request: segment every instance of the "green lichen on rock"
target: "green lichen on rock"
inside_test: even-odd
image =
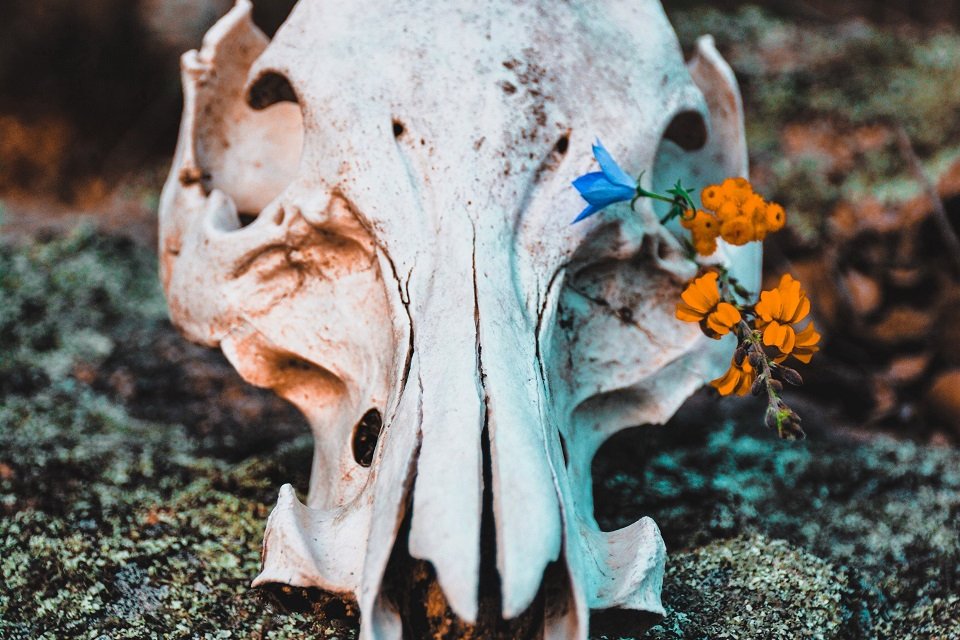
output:
[[[671,556],[664,580],[664,596],[668,610],[665,622],[644,636],[656,640],[679,640],[685,638],[762,638],[791,640],[795,638],[836,638],[845,628],[843,602],[847,578],[829,563],[780,540],[773,540],[757,535],[713,542],[694,550]]]
[[[131,243],[97,235],[87,228],[65,239],[16,249],[0,245],[0,390],[0,638],[34,638],[251,637],[354,636],[356,614],[337,600],[305,592],[274,593],[248,587],[259,566],[259,549],[265,520],[281,482],[304,485],[312,451],[309,439],[280,440],[238,463],[210,453],[209,421],[161,422],[137,418],[123,399],[139,397],[124,375],[113,387],[109,383],[123,368],[164,357],[148,347],[166,348],[172,332],[166,322],[152,255]],[[264,398],[251,389],[233,404],[256,404]],[[145,348],[136,356],[119,352],[132,343]],[[205,401],[212,406],[230,399],[210,394]],[[215,357],[205,351],[187,354],[200,361]],[[164,381],[144,381],[148,394]],[[166,376],[182,377],[183,370],[167,369]],[[231,417],[221,417],[226,429]]]
[[[700,548],[719,550],[715,541],[746,535],[781,541],[810,562],[823,579],[837,582],[829,591],[842,595],[837,605],[844,632],[823,637],[888,637],[926,637],[913,622],[919,619],[945,637],[956,637],[950,617],[960,620],[960,609],[953,595],[960,573],[960,451],[880,438],[863,444],[835,437],[814,428],[808,441],[800,445],[783,445],[750,430],[749,412],[725,402],[719,406],[735,413],[740,428],[709,422],[695,414],[717,417],[719,408],[704,396],[664,429],[641,428],[619,434],[606,444],[594,465],[598,520],[605,529],[617,528],[643,514],[652,516],[662,529],[673,563],[704,562]],[[754,592],[751,607],[779,609],[800,585],[786,580],[781,588]],[[689,604],[676,605],[670,600],[678,594],[667,576],[664,597],[667,606],[686,613],[667,626],[681,624],[690,611]],[[706,582],[700,587],[714,599],[724,591]],[[799,631],[785,619],[782,634]],[[683,575],[696,575],[697,570],[683,569]],[[776,541],[772,554],[784,549]]]

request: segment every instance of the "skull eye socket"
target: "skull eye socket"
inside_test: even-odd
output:
[[[367,411],[354,428],[352,443],[352,450],[355,461],[361,466],[366,468],[371,466],[376,447],[382,428],[382,417],[379,411],[375,408]]]
[[[677,113],[670,122],[663,134],[663,139],[671,141],[685,151],[695,151],[703,148],[707,140],[707,130],[705,121],[702,115],[696,111],[688,110]]]
[[[287,77],[275,71],[265,71],[250,86],[247,93],[247,104],[255,110],[261,110],[280,102],[286,102],[299,103],[295,90]]]
[[[701,188],[717,180],[718,162],[716,158],[710,157],[713,145],[709,137],[705,115],[697,111],[688,109],[677,112],[666,125],[656,150],[652,168],[651,183],[655,190],[664,190],[679,180],[687,187]],[[651,205],[659,218],[668,212],[670,204],[653,201]],[[673,222],[668,226],[676,233],[680,233],[679,222]],[[695,201],[699,200],[699,190],[694,195]]]

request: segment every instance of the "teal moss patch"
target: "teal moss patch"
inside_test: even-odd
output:
[[[758,423],[763,407],[748,408],[736,401],[714,401],[704,392],[666,427],[643,427],[623,432],[606,443],[594,464],[598,520],[604,529],[618,528],[645,514],[654,518],[662,530],[670,554],[663,600],[672,613],[651,637],[724,637],[704,630],[731,622],[734,610],[742,617],[741,631],[729,637],[926,637],[931,628],[949,638],[960,612],[955,586],[960,583],[960,451],[886,439],[860,443],[831,436],[822,426],[811,425],[809,441],[797,444],[781,443]],[[811,583],[835,600],[834,609],[801,605]],[[743,593],[740,609],[728,598],[727,578],[763,586]],[[782,580],[765,578],[769,562],[805,565]],[[748,619],[771,619],[778,616],[777,635],[753,635]],[[723,557],[731,558],[728,578],[709,569]],[[806,636],[807,623],[823,618],[823,636]],[[711,421],[726,412],[730,420],[723,426]],[[725,540],[747,535],[739,543]],[[678,628],[691,635],[675,635]]]

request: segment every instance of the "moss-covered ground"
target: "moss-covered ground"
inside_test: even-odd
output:
[[[257,571],[262,530],[278,486],[287,480],[303,487],[311,448],[297,417],[267,395],[243,386],[215,354],[183,345],[166,322],[150,254],[132,244],[82,230],[65,239],[0,250],[0,388],[4,389],[0,412],[0,638],[268,637],[353,636],[358,621],[352,607],[308,593],[253,590],[247,585]],[[750,420],[751,407],[722,417],[731,405],[703,406],[712,399],[701,396],[665,428],[638,428],[615,437],[596,460],[598,520],[610,529],[649,513],[659,522],[672,553],[663,595],[671,614],[648,638],[956,637],[960,615],[960,452],[887,439],[858,443],[813,426],[808,443],[783,445]],[[199,385],[186,392],[184,379]]]

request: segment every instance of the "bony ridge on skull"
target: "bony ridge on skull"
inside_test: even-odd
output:
[[[275,390],[305,413],[316,442],[306,502],[286,484],[266,528],[262,572],[255,582],[317,587],[355,599],[362,613],[360,637],[386,639],[416,632],[396,588],[411,560],[425,566],[457,624],[492,634],[519,618],[536,618],[532,634],[553,638],[586,638],[592,610],[661,615],[660,593],[666,549],[650,517],[616,531],[601,531],[593,516],[590,462],[603,441],[624,427],[665,422],[692,391],[725,371],[734,344],[712,340],[675,318],[674,295],[694,273],[672,227],[660,223],[651,201],[638,201],[636,216],[622,203],[576,226],[566,213],[580,208],[570,181],[587,171],[594,135],[620,141],[613,153],[651,176],[707,183],[747,172],[740,98],[732,73],[706,37],[686,64],[660,4],[647,0],[570,3],[500,0],[483,3],[301,0],[271,42],[253,25],[249,0],[240,1],[182,61],[185,104],[178,148],[160,205],[161,272],[173,320],[190,340],[221,348],[246,381]],[[715,258],[749,288],[759,283],[759,248],[722,245]]]

